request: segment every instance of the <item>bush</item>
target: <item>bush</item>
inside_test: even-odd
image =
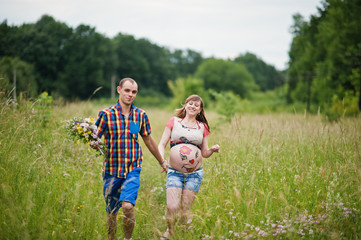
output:
[[[196,94],[200,96],[203,100],[206,106],[209,101],[209,97],[208,94],[204,89],[204,84],[203,80],[195,78],[189,76],[188,78],[179,78],[175,81],[174,82],[170,81],[168,81],[168,85],[173,95],[173,97],[170,103],[169,108],[171,109],[178,108],[185,102],[186,98],[190,96],[191,95]]]
[[[233,116],[237,113],[246,111],[246,108],[249,103],[247,99],[243,100],[242,100],[240,96],[235,94],[234,93],[229,91],[227,92],[222,92],[218,93],[212,90],[209,90],[209,93],[215,98],[216,102],[216,112],[226,117],[226,121],[230,122]]]
[[[35,110],[41,123],[44,128],[48,122],[49,121],[52,109],[53,105],[52,107],[53,100],[52,96],[49,96],[47,92],[43,92],[39,97],[35,103]]]
[[[335,94],[332,99],[332,104],[330,108],[326,110],[325,114],[327,118],[327,119],[331,121],[336,120],[341,117],[350,116],[357,116],[360,112],[358,108],[358,103],[359,93],[356,94],[356,95],[349,91],[345,92],[345,96],[341,99]]]

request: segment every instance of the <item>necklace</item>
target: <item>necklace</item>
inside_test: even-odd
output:
[[[196,129],[198,124],[196,120],[191,122],[183,122],[184,119],[183,118],[180,122],[183,127],[185,128]]]

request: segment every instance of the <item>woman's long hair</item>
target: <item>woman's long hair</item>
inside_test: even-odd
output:
[[[210,132],[210,128],[208,124],[208,122],[205,115],[204,106],[204,102],[202,98],[200,96],[196,95],[190,95],[186,100],[182,108],[178,109],[176,109],[175,114],[178,117],[183,119],[186,115],[185,107],[188,102],[191,101],[200,101],[201,105],[200,103],[201,110],[200,113],[196,115],[196,120],[203,123],[209,132]]]

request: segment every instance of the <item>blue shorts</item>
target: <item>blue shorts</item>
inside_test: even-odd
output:
[[[119,178],[108,174],[104,174],[103,179],[103,194],[105,199],[106,205],[106,211],[109,213],[116,213],[122,205],[123,200],[124,201],[132,203],[134,207],[138,195],[138,191],[140,186],[140,176],[141,168],[136,168],[128,174],[126,178]]]
[[[167,188],[172,187],[176,187],[189,190],[196,192],[198,192],[200,188],[202,182],[203,176],[203,169],[201,168],[191,173],[182,173],[171,168],[168,169],[167,178],[167,182],[166,186]]]

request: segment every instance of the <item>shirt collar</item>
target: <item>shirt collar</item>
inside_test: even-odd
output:
[[[122,112],[122,108],[119,102],[119,100],[118,100],[115,106],[120,112]],[[135,108],[136,108],[133,102],[130,109],[130,113],[132,113]]]

